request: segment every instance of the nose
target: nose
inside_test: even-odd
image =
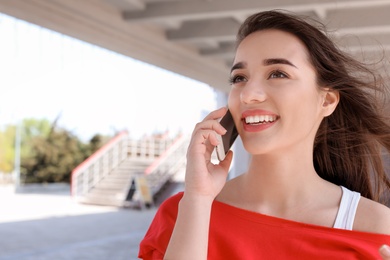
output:
[[[244,104],[259,103],[264,102],[267,98],[267,96],[265,90],[265,85],[261,81],[249,80],[242,89],[240,96],[241,102],[246,103]]]

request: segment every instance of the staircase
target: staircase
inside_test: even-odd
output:
[[[153,205],[158,196],[175,174],[183,171],[185,164],[185,155],[188,143],[187,138],[181,135],[174,138],[170,138],[166,136],[161,136],[136,140],[129,139],[127,132],[122,132],[73,170],[72,175],[71,192],[74,199],[81,203],[107,206],[126,207],[141,207]]]

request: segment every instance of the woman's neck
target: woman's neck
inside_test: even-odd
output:
[[[318,198],[318,194],[326,194],[334,190],[336,186],[326,181],[319,177],[314,168],[311,154],[302,154],[294,153],[294,155],[284,155],[279,153],[277,156],[267,155],[256,155],[252,157],[247,173],[240,176],[232,182],[234,186],[239,189],[234,193],[236,197],[231,199],[236,200],[238,198],[237,203],[245,208],[271,215],[282,216],[293,214],[304,208],[313,208],[312,204],[319,203]]]
[[[342,193],[340,187],[329,182],[319,177],[314,168],[312,153],[306,152],[283,153],[279,151],[276,155],[253,155],[247,172],[227,182],[227,183],[217,198],[220,201],[244,209],[264,214],[307,223],[317,224],[325,226],[332,226],[334,218],[336,216]]]

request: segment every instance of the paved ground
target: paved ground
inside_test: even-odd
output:
[[[78,204],[72,200],[67,190],[38,192],[32,191],[25,193],[15,193],[13,186],[0,186],[0,260],[66,260],[70,259],[85,260],[108,260],[137,259],[138,246],[155,213],[156,208],[144,210],[124,209],[119,209],[111,207],[94,206]]]

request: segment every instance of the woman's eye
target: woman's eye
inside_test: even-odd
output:
[[[245,77],[238,75],[236,76],[234,76],[229,79],[230,84],[234,84],[242,82],[246,80]]]
[[[273,71],[269,76],[270,80],[272,78],[288,78],[287,74],[284,73],[278,70],[277,71]]]

